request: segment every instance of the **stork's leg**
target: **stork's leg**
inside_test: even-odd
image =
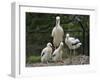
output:
[[[71,56],[71,49],[70,51],[70,58]]]
[[[63,59],[62,58],[62,53],[61,51],[60,58],[60,62],[63,63],[64,63]]]
[[[70,49],[70,64],[72,64],[72,58],[71,53],[72,51]]]
[[[74,50],[74,57],[75,55],[75,48]]]

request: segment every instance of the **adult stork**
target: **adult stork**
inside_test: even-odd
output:
[[[46,44],[48,45],[42,50],[41,55],[41,62],[46,62],[47,64],[49,60],[50,60],[52,52],[52,44],[50,42]]]
[[[70,37],[69,34],[66,34],[65,42],[68,47],[70,50],[70,56],[71,54],[71,50],[74,50],[74,56],[75,54],[75,49],[79,48],[82,44],[79,39],[75,39],[74,37]]]
[[[60,25],[60,17],[58,15],[56,18],[56,24],[52,31],[53,43],[53,44],[55,48],[55,49],[59,46],[60,42],[64,41],[63,40],[64,33],[63,29]]]

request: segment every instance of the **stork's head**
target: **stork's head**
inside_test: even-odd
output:
[[[56,25],[60,25],[60,17],[58,15],[56,18]]]
[[[48,47],[52,47],[52,45],[50,42],[48,43],[47,44]]]
[[[68,34],[67,32],[66,37],[69,37],[69,33]]]
[[[60,17],[58,16],[57,15],[56,20],[60,20]]]

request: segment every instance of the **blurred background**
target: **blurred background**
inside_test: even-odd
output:
[[[40,55],[43,48],[47,46],[45,45],[49,42],[53,43],[52,42],[52,36],[51,38],[52,29],[55,27],[56,23],[56,16],[60,16],[60,24],[62,27],[64,31],[64,39],[65,41],[65,37],[66,33],[69,33],[71,37],[74,37],[79,39],[82,44],[82,46],[76,50],[76,55],[84,54],[85,55],[89,56],[89,15],[82,15],[66,14],[55,14],[39,13],[34,13],[26,12],[26,64],[28,64],[40,62]],[[64,44],[63,53],[63,58],[64,58],[68,57],[69,51],[68,47],[65,45]]]

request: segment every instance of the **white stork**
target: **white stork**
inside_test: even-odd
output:
[[[52,59],[54,62],[61,61],[62,63],[62,52],[63,54],[62,50],[63,44],[64,46],[63,42],[60,42],[60,44],[58,48],[54,50],[56,51],[53,52]]]
[[[79,48],[82,44],[79,39],[75,39],[74,37],[70,37],[69,34],[66,34],[65,42],[66,44],[70,50],[70,54],[71,54],[71,50],[74,50],[74,56],[75,54],[75,49]]]
[[[56,18],[56,25],[53,29],[52,32],[53,42],[55,49],[59,46],[60,42],[64,41],[63,40],[64,33],[63,29],[60,25],[60,17],[58,15]]]
[[[53,44],[49,43],[48,42],[47,47],[44,48],[41,53],[41,62],[46,62],[47,64],[49,60],[50,60],[52,52],[52,45]]]

